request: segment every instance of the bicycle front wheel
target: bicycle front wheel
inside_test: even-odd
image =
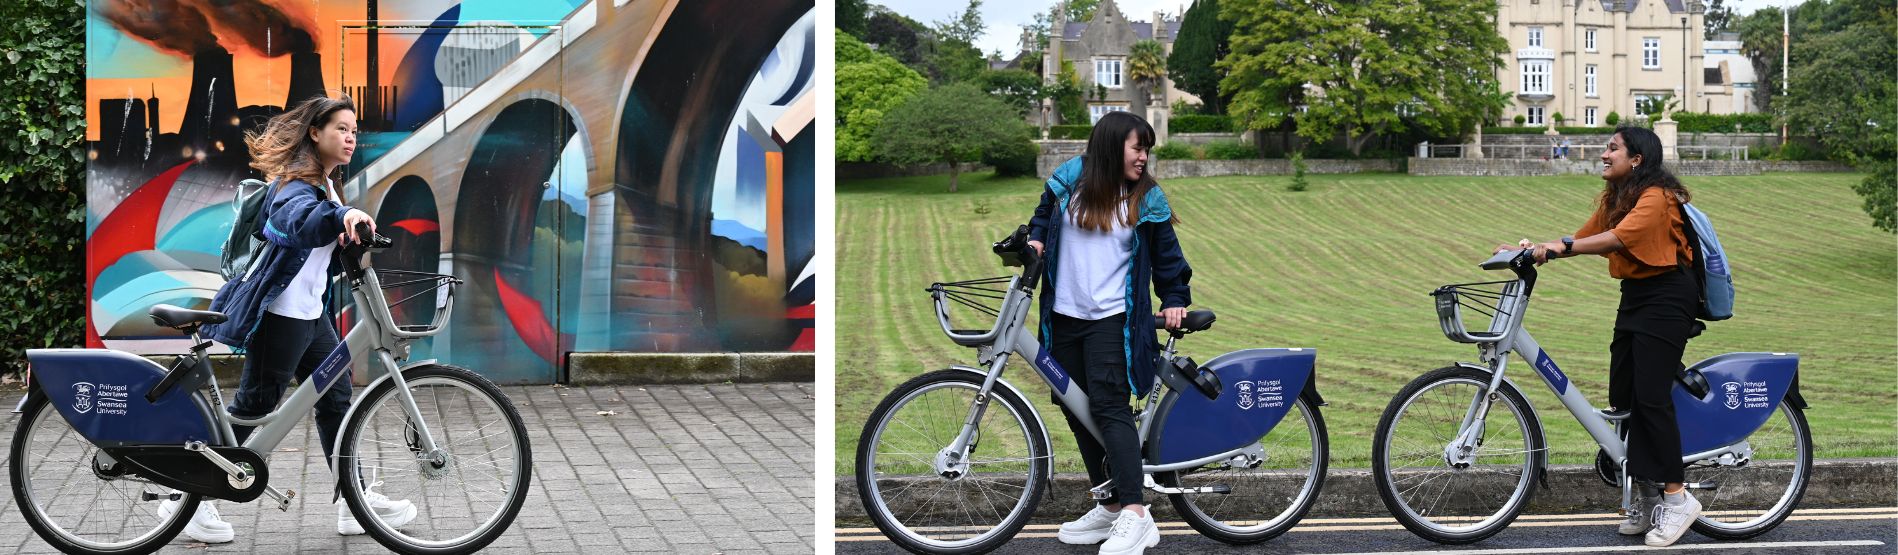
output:
[[[1463,367],[1447,367],[1422,375],[1402,389],[1383,413],[1373,443],[1373,473],[1381,498],[1394,517],[1415,535],[1440,543],[1459,544],[1480,541],[1501,531],[1526,507],[1533,493],[1532,483],[1544,460],[1542,433],[1524,396],[1506,381],[1487,394],[1490,373]],[[1463,421],[1478,402],[1489,406],[1483,427],[1475,431],[1475,449],[1467,458],[1452,459],[1447,449],[1464,433]]]
[[[344,498],[363,529],[389,550],[409,554],[469,553],[484,547],[505,532],[523,505],[531,474],[531,451],[523,422],[509,398],[490,381],[466,369],[444,365],[428,365],[403,371],[406,393],[390,379],[364,393],[344,429],[338,455],[341,485]],[[420,439],[425,432],[435,447],[429,451]],[[413,413],[405,400],[413,398]]]
[[[1312,507],[1319,493],[1328,465],[1328,438],[1322,416],[1314,399],[1302,394],[1295,402],[1292,410],[1258,444],[1261,456],[1253,460],[1244,456],[1186,471],[1158,474],[1155,479],[1163,485],[1190,488],[1226,486],[1230,493],[1175,494],[1168,496],[1174,508],[1191,527],[1210,538],[1230,544],[1248,544],[1266,541],[1294,527]]]
[[[965,450],[949,452],[976,403],[984,375],[945,369],[914,378],[894,390],[875,408],[859,439],[856,464],[857,487],[863,506],[877,527],[895,543],[913,552],[966,554],[989,552],[1013,537],[1032,516],[1050,477],[1050,458],[1047,435],[1026,401],[1002,386],[992,389]]]
[[[64,553],[129,555],[150,553],[165,545],[183,529],[201,502],[197,494],[175,493],[131,473],[123,463],[112,463],[91,443],[75,431],[43,394],[36,396],[24,405],[11,447],[9,473],[15,499],[27,524],[46,542]],[[167,515],[161,509],[161,503],[176,494],[181,503]]]
[[[1813,461],[1810,432],[1802,411],[1783,400],[1778,410],[1762,427],[1746,438],[1752,455],[1744,460],[1702,461],[1688,465],[1685,473],[1687,482],[1714,483],[1717,488],[1693,492],[1703,505],[1702,513],[1692,527],[1694,531],[1713,538],[1729,540],[1750,538],[1765,533],[1784,521],[1797,505],[1809,480]]]

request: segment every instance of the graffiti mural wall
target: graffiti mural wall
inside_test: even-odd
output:
[[[360,109],[359,147],[340,190],[347,203],[370,212],[397,246],[373,259],[376,267],[450,273],[465,279],[450,326],[415,354],[469,367],[503,382],[543,382],[558,379],[567,353],[578,351],[694,352],[811,350],[814,324],[814,16],[812,0],[255,0],[88,0],[88,343],[143,353],[183,352],[186,343],[145,316],[154,303],[204,309],[223,280],[217,271],[220,248],[234,218],[237,182],[254,176],[242,135],[301,99],[320,94],[353,96]],[[397,320],[416,324],[434,311],[427,295],[395,308]],[[339,325],[348,325],[354,311],[343,305]]]

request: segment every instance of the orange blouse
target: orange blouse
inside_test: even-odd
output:
[[[1605,232],[1611,232],[1623,243],[1622,249],[1603,255],[1609,259],[1609,272],[1611,277],[1619,279],[1639,279],[1658,276],[1692,261],[1692,252],[1687,248],[1679,200],[1657,185],[1644,191],[1632,209],[1612,228],[1607,228],[1607,208],[1605,204],[1598,206],[1592,217],[1573,235],[1577,240]]]

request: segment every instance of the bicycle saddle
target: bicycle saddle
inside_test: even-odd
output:
[[[218,312],[191,310],[165,304],[159,304],[151,307],[148,312],[155,324],[176,329],[185,329],[199,325],[224,323],[227,319],[227,315]]]

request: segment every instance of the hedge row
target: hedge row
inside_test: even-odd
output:
[[[0,350],[0,369],[17,369],[25,364],[20,352],[26,348],[82,346],[84,323],[85,179],[84,3],[71,0],[11,0],[0,3],[0,229],[0,308]]]
[[[1234,131],[1233,122],[1229,116],[1215,115],[1175,115],[1168,118],[1169,133],[1225,133]]]

